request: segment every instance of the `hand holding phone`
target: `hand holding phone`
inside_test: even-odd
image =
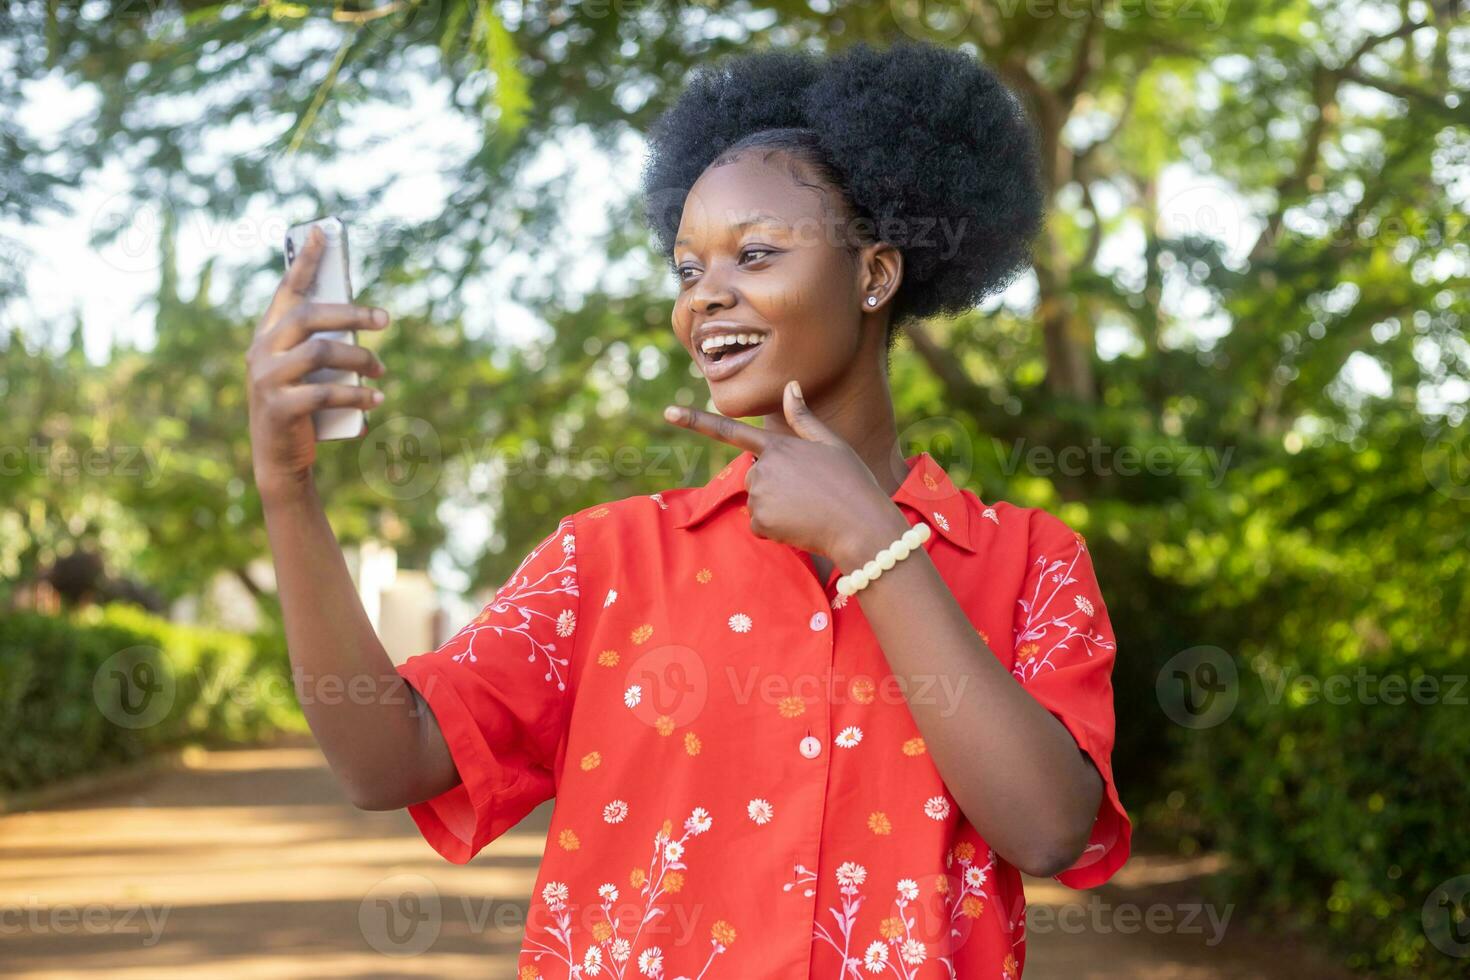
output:
[[[351,304],[352,298],[346,224],[336,217],[332,216],[291,226],[286,233],[283,251],[287,269],[294,262],[297,252],[304,248],[309,230],[315,226],[325,235],[325,243],[317,263],[316,274],[306,294],[307,300],[314,303]],[[366,423],[365,410],[358,408],[326,408],[313,411],[314,434],[318,441],[354,438],[364,431]],[[305,375],[305,383],[359,385],[360,377],[352,371],[335,367],[322,367]],[[346,344],[357,345],[355,330],[325,331],[320,336]]]
[[[291,238],[286,272],[258,326],[247,357],[250,428],[255,476],[262,495],[295,490],[310,483],[317,439],[360,436],[365,430],[365,411],[381,402],[381,393],[357,382],[358,377],[381,378],[384,365],[372,352],[351,342],[356,330],[385,328],[390,320],[383,309],[312,298],[329,238],[322,228],[310,224],[299,237]],[[357,421],[357,429],[341,435],[319,434],[313,419],[317,412],[347,409]],[[345,276],[340,288],[348,288]],[[334,375],[318,374],[326,369]]]

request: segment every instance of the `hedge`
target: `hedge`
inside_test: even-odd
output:
[[[1303,462],[1320,471],[1241,474],[1245,493],[1219,497],[1231,517],[1214,530],[1199,526],[1172,530],[1154,552],[1160,569],[1202,598],[1199,614],[1212,625],[1191,642],[1220,648],[1221,665],[1235,668],[1235,683],[1216,671],[1216,687],[1236,698],[1232,709],[1200,728],[1181,723],[1173,731],[1174,756],[1162,801],[1149,810],[1152,825],[1172,830],[1183,846],[1220,849],[1232,858],[1217,898],[1238,902],[1237,917],[1324,935],[1350,966],[1379,977],[1445,978],[1470,976],[1470,851],[1465,836],[1470,790],[1470,501],[1428,488],[1419,444],[1405,438],[1402,464],[1391,466],[1342,453]],[[1319,505],[1320,496],[1353,495],[1359,507],[1348,525]]]
[[[15,791],[141,759],[151,753],[188,744],[223,745],[248,743],[282,730],[307,731],[292,688],[286,649],[278,636],[240,634],[171,623],[131,606],[117,604],[56,616],[20,612],[0,617],[0,743],[7,749],[0,757],[0,791]]]

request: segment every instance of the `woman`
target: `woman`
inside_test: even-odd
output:
[[[1105,882],[1129,855],[1130,826],[1111,778],[1113,633],[1083,539],[1054,516],[961,491],[929,454],[901,455],[886,370],[897,327],[907,318],[966,310],[1021,272],[1042,213],[1033,139],[1011,95],[970,57],[924,44],[877,51],[859,45],[827,61],[784,52],[742,56],[700,72],[655,129],[643,178],[650,222],[679,282],[672,328],[706,378],[716,413],[669,407],[667,420],[741,451],[708,484],[623,499],[569,514],[528,555],[479,616],[438,649],[393,668],[362,612],[310,483],[311,408],[377,403],[294,383],[311,368],[330,364],[381,377],[382,365],[357,347],[296,345],[314,329],[378,326],[366,310],[302,307],[319,242],[289,272],[252,352],[252,435],[299,692],[326,757],[358,807],[408,810],[430,845],[462,864],[548,798],[557,799],[518,958],[521,977],[1019,977],[1025,956],[1021,870],[1081,888]],[[313,698],[312,677],[378,677],[381,697]]]

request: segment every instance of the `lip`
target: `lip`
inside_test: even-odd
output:
[[[767,340],[759,345],[737,353],[725,355],[718,361],[711,360],[701,350],[699,354],[701,368],[706,379],[711,382],[725,380],[739,371],[759,356],[771,341]]]
[[[758,357],[771,341],[771,336],[768,331],[755,330],[734,321],[716,320],[702,324],[694,331],[692,341],[701,370],[708,382],[720,381],[732,376]],[[724,356],[717,362],[709,358],[702,349],[701,344],[706,337],[725,333],[757,333],[766,339],[761,344],[740,352]]]

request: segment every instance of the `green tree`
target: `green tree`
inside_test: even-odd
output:
[[[586,135],[625,177],[635,165],[626,152],[695,66],[736,49],[782,45],[822,49],[915,36],[963,47],[997,69],[1027,105],[1043,144],[1050,219],[1036,250],[1035,296],[1020,291],[969,316],[912,325],[894,369],[894,389],[908,434],[961,433],[955,456],[982,497],[1050,507],[1089,536],[1118,633],[1119,771],[1131,806],[1153,798],[1184,845],[1228,848],[1273,913],[1334,931],[1359,966],[1425,976],[1449,969],[1415,919],[1429,888],[1451,873],[1449,818],[1466,804],[1463,760],[1443,703],[1421,712],[1360,704],[1336,712],[1263,696],[1267,679],[1370,663],[1379,673],[1464,671],[1466,626],[1466,315],[1467,27],[1460,2],[1008,3],[503,3],[301,4],[271,3],[9,4],[0,49],[17,70],[0,74],[0,96],[51,70],[97,94],[97,106],[54,146],[40,146],[0,107],[0,213],[29,219],[57,203],[54,189],[113,159],[129,163],[137,205],[161,212],[157,347],[115,350],[102,366],[37,341],[70,325],[24,324],[0,359],[7,400],[0,445],[144,446],[171,457],[164,480],[57,481],[38,471],[0,476],[0,562],[23,574],[92,524],[112,560],[178,593],[216,569],[242,570],[266,548],[249,472],[240,371],[261,284],[279,275],[274,254],[213,262],[198,282],[180,285],[170,250],[176,220],[195,213],[238,222],[263,202],[278,213],[340,213],[359,228],[378,224],[391,173],[350,195],[323,189],[314,177],[342,155],[364,106],[406,105],[433,84],[478,137],[443,168],[450,186],[441,213],[372,240],[359,293],[397,316],[378,349],[389,369],[380,443],[324,446],[320,472],[340,534],[387,536],[412,564],[449,545],[445,506],[498,501],[488,548],[462,556],[476,585],[496,584],[559,515],[594,502],[705,479],[723,460],[661,423],[659,406],[704,397],[666,320],[673,287],[626,200],[592,249],[613,259],[589,289],[563,273],[588,259],[568,237],[567,177],[538,175],[537,160]],[[1173,725],[1154,696],[1161,665],[1201,643],[1223,647],[1242,675],[1238,713],[1210,735]],[[510,263],[523,270],[509,293],[545,328],[528,346],[473,332],[479,288]],[[246,122],[266,136],[216,167],[211,139]],[[231,283],[224,302],[209,301],[213,278]]]

